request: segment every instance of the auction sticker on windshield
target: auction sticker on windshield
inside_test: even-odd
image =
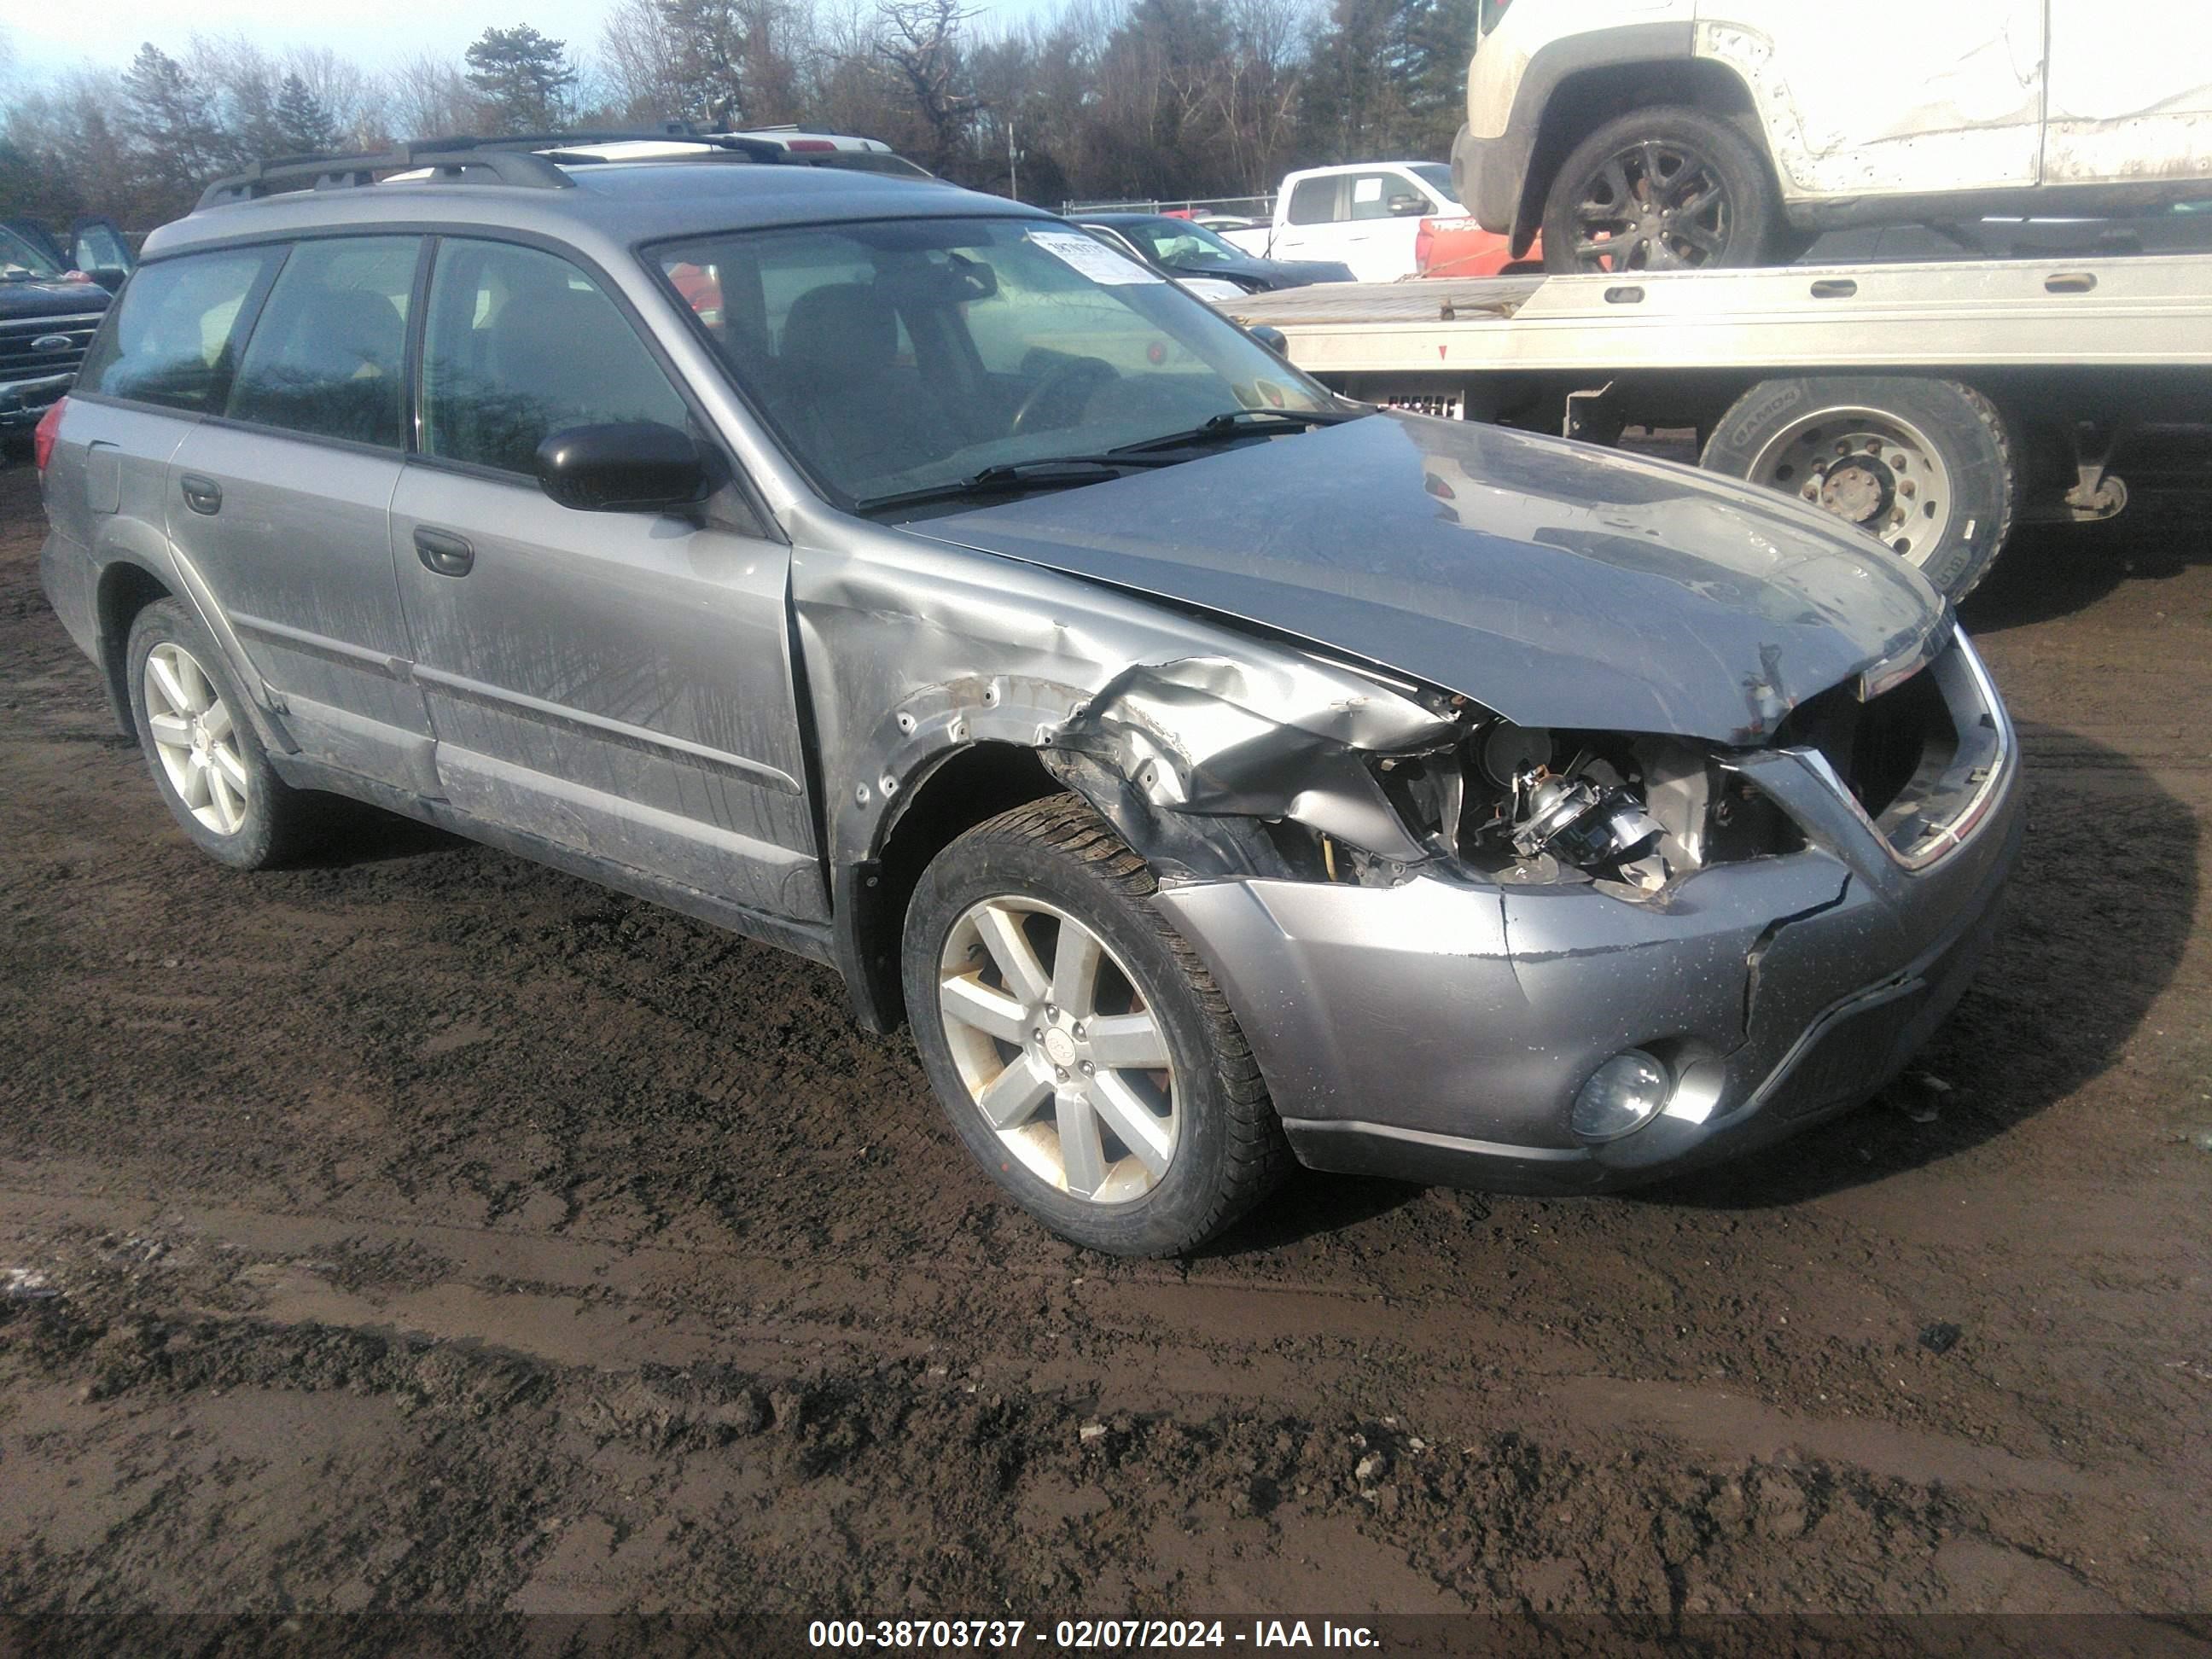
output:
[[[1100,284],[1157,283],[1164,281],[1158,274],[1136,263],[1081,232],[1036,229],[1026,233],[1026,239]]]

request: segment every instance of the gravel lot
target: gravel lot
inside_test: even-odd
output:
[[[1065,1614],[1488,1610],[2200,1611],[2212,1605],[2212,1015],[2204,830],[2212,819],[2212,544],[2202,500],[2150,501],[2112,526],[2027,534],[1966,610],[2022,724],[2036,794],[2006,940],[1923,1064],[1936,1079],[1742,1165],[1632,1197],[1546,1202],[1304,1176],[1218,1249],[1186,1265],[1098,1259],[1043,1236],[964,1164],[905,1041],[859,1034],[830,972],[492,851],[368,815],[307,866],[251,876],[214,866],[177,833],[36,587],[40,513],[27,466],[0,480],[0,1609],[418,1609]]]

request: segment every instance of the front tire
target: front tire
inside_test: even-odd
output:
[[[1765,158],[1747,138],[1728,123],[1687,106],[1656,106],[1635,110],[1604,125],[1574,149],[1557,173],[1548,193],[1541,226],[1545,268],[1551,272],[1633,272],[1757,265],[1771,262],[1781,250],[1784,226],[1777,185]]]
[[[277,861],[290,849],[303,816],[302,799],[276,776],[253,727],[244,696],[205,627],[179,602],[165,599],[140,611],[129,634],[126,657],[135,726],[157,789],[181,828],[210,856],[234,867],[256,870]]]
[[[1109,1254],[1152,1256],[1187,1252],[1212,1239],[1267,1194],[1289,1165],[1289,1151],[1249,1045],[1210,972],[1150,902],[1157,886],[1146,866],[1084,802],[1064,794],[1016,808],[971,830],[946,847],[922,875],[908,912],[902,960],[906,1004],[924,1067],[962,1143],[1021,1206],[1060,1237]]]

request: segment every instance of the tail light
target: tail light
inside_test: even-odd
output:
[[[1435,245],[1435,232],[1432,220],[1425,217],[1419,222],[1413,243],[1413,257],[1417,272],[1425,272],[1430,265]]]
[[[42,474],[49,465],[67,401],[65,397],[56,401],[45,413],[36,425],[33,435],[33,458],[36,469]]]

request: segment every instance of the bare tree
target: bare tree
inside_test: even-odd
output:
[[[330,115],[337,143],[368,149],[378,147],[392,137],[380,117],[380,86],[358,64],[326,47],[295,46],[285,52],[276,61],[284,76],[297,78],[317,105]]]
[[[80,214],[110,214],[126,222],[152,222],[131,156],[131,147],[109,118],[125,102],[121,76],[112,70],[80,68],[51,79],[44,88],[22,94],[10,104],[0,129],[0,217],[20,215],[46,221],[66,221]]]
[[[476,93],[454,64],[424,52],[404,60],[386,76],[381,103],[392,137],[402,139],[489,132],[494,124],[489,107]]]
[[[965,76],[959,38],[961,27],[976,15],[956,0],[879,0],[878,12],[881,31],[874,50],[901,79],[930,137],[930,161],[941,171],[954,158],[978,100]]]
[[[638,124],[672,116],[740,126],[790,121],[869,134],[962,183],[1007,189],[1009,138],[1018,138],[1024,194],[1049,203],[1076,195],[1176,198],[1260,192],[1294,166],[1391,151],[1443,156],[1458,120],[1475,0],[1062,0],[1008,25],[978,27],[969,0],[611,0],[593,66],[534,56],[517,68],[576,76],[556,88],[564,114]],[[134,66],[135,99],[115,75],[49,76],[0,100],[0,199],[42,214],[106,210],[144,228],[185,203],[185,173],[220,166],[241,151],[266,155],[322,143],[375,149],[396,139],[485,132],[532,119],[471,86],[459,62],[423,52],[375,76],[326,48],[273,52],[235,34],[197,36],[180,59]]]
[[[658,0],[619,0],[603,27],[600,46],[607,100],[625,120],[640,121],[684,114],[686,101],[680,64],[683,49]]]
[[[222,36],[192,34],[182,60],[190,75],[214,97],[217,117],[237,155],[246,158],[269,157],[286,150],[275,113],[281,79],[268,55],[242,33]]]

